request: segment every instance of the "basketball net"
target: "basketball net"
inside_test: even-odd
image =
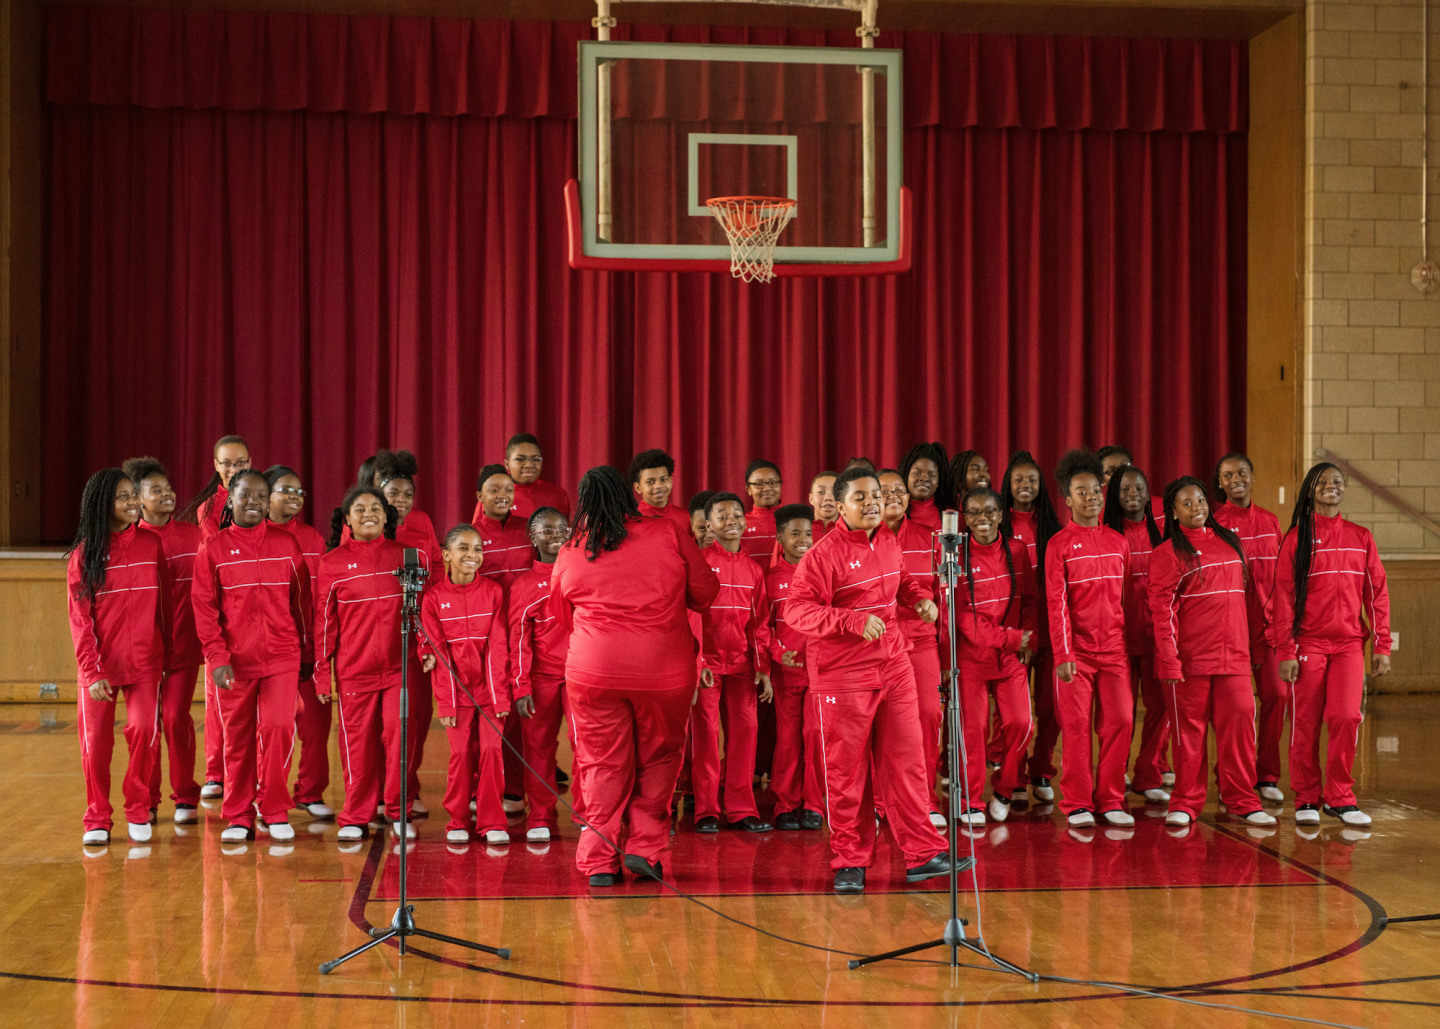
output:
[[[713,197],[705,202],[726,233],[731,246],[732,276],[745,282],[770,282],[774,277],[774,252],[780,234],[795,214],[796,200],[788,198],[750,196]]]

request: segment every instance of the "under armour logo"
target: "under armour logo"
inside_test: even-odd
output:
[[[790,583],[782,583],[778,585],[778,589],[783,590],[788,589]]]
[[[825,703],[833,704],[837,703],[837,698],[833,696],[827,696],[823,698]]]
[[[548,581],[539,581],[536,588],[543,589],[548,587]]]
[[[351,563],[347,565],[347,569],[353,570],[358,568],[358,563]]]
[[[233,556],[241,554],[239,549],[232,549],[229,553]]]
[[[860,560],[856,560],[848,563],[851,569],[859,569],[862,563]]]
[[[720,571],[721,570],[717,567],[712,566],[711,568],[712,572],[718,575]]]
[[[494,541],[489,539],[485,539],[481,541],[483,546],[488,547],[492,545]]]
[[[748,526],[745,530],[747,534],[752,534],[758,531],[758,526]]]
[[[1072,549],[1079,549],[1083,548],[1083,543],[1072,543]]]
[[[438,606],[442,609],[449,609],[452,605],[448,602],[444,602]]]

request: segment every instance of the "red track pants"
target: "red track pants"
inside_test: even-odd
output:
[[[1335,654],[1299,654],[1299,678],[1293,685],[1293,705],[1290,753],[1290,774],[1297,804],[1324,804],[1335,807],[1357,804],[1354,788],[1353,768],[1358,742],[1365,675],[1363,650],[1357,646]],[[1322,721],[1328,732],[1328,746],[1325,765],[1323,795],[1319,757],[1319,738]]]
[[[753,778],[758,729],[757,699],[753,671],[746,670],[735,674],[715,675],[713,687],[700,689],[691,720],[692,746],[692,783],[695,796],[695,818],[715,816],[730,822],[758,814],[754,797]],[[722,728],[725,736],[724,755],[721,754],[720,735]]]
[[[1256,682],[1259,698],[1258,739],[1256,781],[1278,782],[1281,778],[1281,756],[1285,722],[1291,705],[1292,685],[1280,679],[1278,669],[1279,658],[1276,649],[1267,646],[1263,650]]]
[[[169,755],[170,798],[174,803],[195,806],[199,801],[199,784],[195,781],[196,737],[191,710],[199,672],[198,666],[191,666],[167,673],[162,679],[159,688],[160,717],[165,746]],[[161,799],[161,775],[160,736],[157,734],[151,763],[150,784],[150,807],[158,807]]]
[[[930,791],[927,787],[934,765],[925,766],[913,672],[908,661],[901,659],[881,672],[878,688],[827,694],[822,686],[812,688],[809,696],[821,742],[833,868],[868,867],[873,863],[875,842],[874,795],[870,770],[873,757],[879,779],[884,783],[888,822],[909,866],[919,866],[946,848],[945,840],[929,821]]]
[[[205,781],[224,783],[223,736],[218,690],[213,681],[210,666],[204,665],[203,693],[205,713],[204,732],[205,754]]]
[[[1077,659],[1075,676],[1067,683],[1054,678],[1055,708],[1062,735],[1062,810],[1067,814],[1084,809],[1100,812],[1123,809],[1126,789],[1124,775],[1129,755],[1133,724],[1133,702],[1129,679],[1129,667],[1126,655],[1082,656]],[[1099,738],[1098,764],[1092,760],[1092,723]]]
[[[472,706],[462,705],[455,709],[456,726],[445,729],[450,749],[444,805],[449,816],[447,831],[468,829],[470,817],[469,801],[476,800],[475,831],[481,833],[493,830],[504,831],[507,827],[507,818],[502,805],[504,774],[501,735],[510,720],[518,718],[513,712],[504,719],[498,719],[492,707],[486,706],[487,718]]]
[[[672,792],[677,781],[694,689],[690,684],[666,690],[592,688],[570,680],[567,684],[578,752],[577,762],[587,818],[593,829],[580,835],[575,865],[584,875],[619,871],[623,857],[600,837],[613,841],[623,851],[657,863],[669,844],[669,811]]]
[[[297,714],[297,734],[300,745],[297,776],[293,791],[294,802],[298,806],[321,802],[330,777],[328,746],[332,722],[332,705],[320,703],[315,692],[313,680],[308,677],[299,682],[299,708]]]
[[[1255,705],[1250,675],[1191,676],[1166,689],[1173,724],[1176,779],[1169,806],[1170,811],[1182,811],[1198,819],[1205,803],[1208,785],[1207,728],[1214,725],[1217,754],[1216,767],[1220,797],[1233,814],[1244,815],[1261,808],[1255,792]]]
[[[821,774],[822,761],[818,733],[808,700],[808,675],[804,669],[792,669],[777,665],[772,670],[776,727],[776,742],[770,785],[775,797],[775,814],[803,809],[821,813],[824,803],[824,786]]]
[[[524,768],[516,753],[523,753],[523,731],[519,719],[507,719],[505,726],[505,739],[511,745],[502,747],[502,755],[504,770],[504,796],[524,797]]]
[[[151,768],[159,736],[158,682],[112,685],[117,701],[99,701],[92,699],[86,686],[79,683],[77,722],[87,799],[84,829],[110,829],[113,809],[109,799],[116,702],[123,696],[126,706],[125,736],[129,757],[122,787],[127,822],[139,824],[149,822]]]
[[[975,678],[962,665],[960,679],[960,696],[967,762],[964,772],[971,807],[983,807],[986,763],[989,758],[986,736],[989,726],[989,701],[993,694],[998,714],[999,768],[990,779],[994,792],[1007,798],[1026,784],[1026,751],[1033,732],[1033,724],[1027,678],[1029,668],[1016,664],[1008,676],[995,679]]]
[[[408,755],[407,797],[412,801],[420,796],[421,786],[418,774],[423,758],[424,750],[434,715],[433,693],[430,674],[424,673],[416,665],[411,668],[408,680],[411,691],[411,704],[410,717],[415,743]]]
[[[1034,720],[1035,724],[1034,745],[1027,769],[1028,777],[1032,780],[1039,778],[1053,778],[1057,770],[1053,759],[1054,749],[1060,737],[1060,726],[1055,707],[1055,685],[1053,651],[1048,648],[1038,652],[1032,664],[1033,672]]]
[[[335,695],[338,712],[340,751],[346,786],[346,797],[338,819],[338,825],[365,825],[373,818],[380,800],[383,780],[386,815],[389,821],[398,821],[400,813],[399,745],[400,741],[399,698],[401,689],[396,685],[384,689],[359,691],[340,691]],[[407,752],[413,741],[415,723],[412,718],[407,722],[410,729]]]
[[[927,795],[936,798],[934,771],[939,761],[942,747],[944,715],[944,709],[939,691],[942,679],[941,663],[938,648],[934,641],[926,641],[908,653],[916,684],[917,708],[925,766],[930,773],[926,781]]]
[[[262,820],[268,823],[288,822],[289,803],[287,784],[294,744],[298,691],[298,675],[295,671],[256,678],[233,680],[229,690],[218,690],[224,748],[225,792],[221,807],[222,817],[230,824],[253,827],[257,804]]]
[[[1140,733],[1140,747],[1133,764],[1132,790],[1139,792],[1163,786],[1163,774],[1171,770],[1165,758],[1165,751],[1171,735],[1171,719],[1170,708],[1164,687],[1154,674],[1153,655],[1135,655],[1129,658],[1132,695],[1132,722],[1134,703],[1143,701],[1145,711]]]
[[[525,762],[535,771],[526,770],[524,778],[528,809],[527,828],[547,827],[553,831],[558,828],[558,803],[553,790],[558,790],[556,774],[560,724],[568,709],[563,678],[532,677],[531,689],[535,710],[531,718],[521,720]],[[583,815],[584,810],[579,775],[572,772],[570,804],[575,811]],[[573,727],[570,732],[572,751],[574,747]]]

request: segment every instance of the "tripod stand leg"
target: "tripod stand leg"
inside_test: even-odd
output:
[[[1024,978],[1033,983],[1038,982],[1039,975],[1016,965],[981,947],[966,938],[958,944],[967,950],[1007,971],[1011,972]]]
[[[421,937],[468,948],[497,956],[508,961],[510,955],[510,948],[497,948],[422,929],[415,929],[412,934]]]
[[[321,975],[327,975],[336,967],[385,942],[394,937],[400,936],[399,930],[387,929],[379,935],[357,948],[333,960],[321,964],[317,967]]]
[[[903,956],[913,953],[937,947],[948,946],[944,940],[933,940],[887,952],[848,961],[846,966],[852,970],[871,963]]]

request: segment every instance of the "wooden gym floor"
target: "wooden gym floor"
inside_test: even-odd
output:
[[[1328,818],[1317,832],[1298,833],[1288,803],[1277,831],[1251,830],[1210,811],[1189,833],[1167,833],[1158,811],[1136,803],[1136,830],[1070,834],[1058,812],[1021,811],[975,835],[985,938],[995,953],[1046,975],[1130,986],[1221,1008],[1150,997],[1104,985],[1022,981],[968,955],[959,970],[926,960],[888,963],[851,972],[844,959],[937,936],[948,906],[944,890],[893,884],[899,856],[887,841],[865,897],[839,899],[829,891],[823,832],[696,837],[685,820],[666,864],[667,876],[701,903],[637,883],[593,894],[572,870],[573,826],[546,849],[525,844],[522,825],[509,848],[448,847],[438,812],[422,823],[412,853],[411,895],[423,928],[512,948],[509,962],[426,941],[405,957],[383,945],[322,977],[315,966],[363,942],[362,929],[389,922],[397,886],[393,837],[337,846],[334,826],[298,817],[295,843],[220,847],[218,809],[206,810],[198,826],[174,827],[167,801],[151,845],[131,847],[121,824],[109,849],[86,857],[79,844],[82,797],[73,708],[0,707],[0,767],[14,806],[0,849],[0,1013],[13,1026],[358,1026],[444,1023],[607,1026],[1138,1025],[1160,1027],[1298,1024],[1429,1026],[1440,1024],[1440,921],[1386,925],[1383,919],[1440,912],[1440,744],[1440,696],[1372,698],[1363,727],[1358,775],[1374,828],[1358,833]],[[423,775],[426,799],[438,809],[446,754],[443,732],[434,732]],[[974,895],[965,895],[961,911],[975,922]],[[753,923],[788,943],[737,923]]]

